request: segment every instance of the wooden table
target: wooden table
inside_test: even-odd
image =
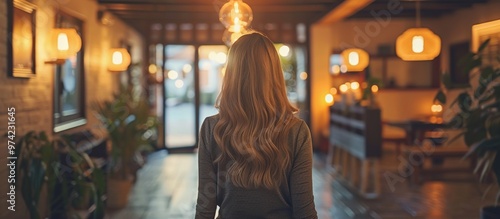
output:
[[[420,145],[425,137],[427,132],[443,129],[447,127],[445,123],[443,123],[443,118],[435,116],[431,116],[429,117],[420,118],[401,121],[388,121],[384,123],[391,126],[392,126],[401,128],[405,130],[406,134],[406,145]]]

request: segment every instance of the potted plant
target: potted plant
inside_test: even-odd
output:
[[[496,184],[500,186],[500,143],[500,68],[483,64],[483,57],[482,52],[490,41],[488,40],[481,45],[476,53],[471,53],[462,59],[461,65],[470,76],[471,87],[466,89],[458,95],[450,105],[449,112],[453,111],[454,115],[448,124],[449,127],[456,128],[460,130],[459,134],[450,140],[450,143],[462,137],[469,149],[466,157],[473,155],[477,156],[478,160],[475,172],[480,175],[479,179],[482,182],[492,174],[495,179]],[[500,199],[500,191],[497,195],[496,203],[492,206],[483,207],[481,211],[481,218],[485,219],[496,218],[500,218],[500,207],[498,202]],[[434,100],[445,104],[447,101],[447,94],[451,86],[449,74],[444,74],[442,82],[444,86],[437,93]]]
[[[111,159],[109,163],[109,175],[107,195],[108,193],[107,207],[112,208],[123,208],[127,203],[129,194],[131,190],[138,164],[133,160],[139,149],[150,146],[149,142],[151,135],[154,131],[157,124],[156,117],[150,115],[150,109],[147,101],[139,96],[135,95],[133,89],[122,86],[119,93],[115,94],[113,100],[95,104],[96,116],[102,123],[106,129],[109,138],[112,144],[111,149]]]
[[[75,147],[63,139],[50,141],[45,132],[39,132],[31,131],[19,138],[16,144],[16,154],[19,160],[19,164],[18,169],[19,173],[16,177],[16,184],[20,184],[21,191],[24,202],[28,210],[31,219],[36,219],[43,218],[40,209],[39,203],[42,191],[47,188],[47,200],[43,202],[48,203],[48,218],[68,218],[75,217],[76,215],[74,198],[83,196],[81,191],[89,191],[89,196],[93,205],[89,213],[90,218],[103,218],[104,214],[101,196],[98,196],[98,189],[94,184],[97,180],[99,175],[98,171],[94,171],[94,166],[87,154],[78,152]]]

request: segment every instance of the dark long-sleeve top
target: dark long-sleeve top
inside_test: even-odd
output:
[[[249,189],[238,187],[226,180],[227,170],[223,164],[213,162],[221,153],[220,149],[215,142],[213,135],[213,129],[218,119],[217,115],[205,119],[202,125],[200,133],[198,158],[199,174],[198,196],[196,208],[196,219],[214,219],[216,206],[220,207],[218,218],[224,219],[231,218],[243,219],[248,218],[254,219],[265,218],[276,219],[287,218],[317,218],[312,191],[312,146],[310,132],[305,122],[297,118],[292,119],[293,125],[288,136],[288,142],[291,161],[286,173],[287,179],[283,181],[279,187],[271,190],[263,188]]]

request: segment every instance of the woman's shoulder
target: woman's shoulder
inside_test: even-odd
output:
[[[216,115],[209,116],[205,118],[202,124],[202,128],[204,126],[209,126],[206,128],[211,128],[216,124],[219,119],[219,114],[214,114]]]
[[[309,129],[307,123],[302,119],[296,116],[293,116],[290,121],[291,123],[292,129],[301,130],[307,130]]]

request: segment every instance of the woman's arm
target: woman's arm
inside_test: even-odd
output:
[[[314,200],[312,189],[312,146],[310,132],[306,124],[303,121],[298,133],[296,143],[296,151],[295,156],[293,159],[292,168],[290,176],[290,186],[293,211],[293,218],[317,218],[317,213],[315,209]]]
[[[199,177],[198,188],[198,195],[196,209],[196,219],[213,219],[215,215],[216,207],[216,192],[217,194],[216,185],[216,173],[215,168],[213,164],[213,160],[208,149],[213,145],[208,145],[210,142],[211,133],[210,126],[206,118],[201,127],[198,148],[198,173]]]

